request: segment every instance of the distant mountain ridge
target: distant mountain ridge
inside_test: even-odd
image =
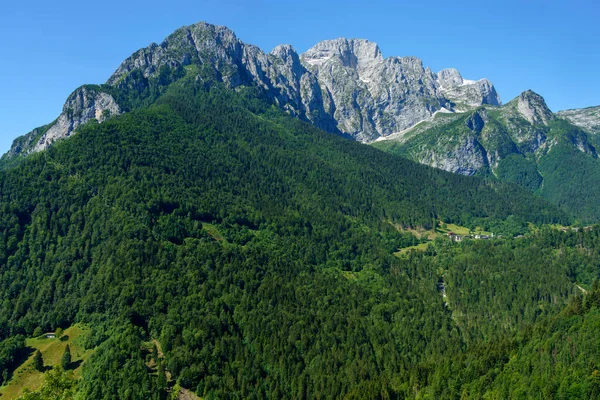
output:
[[[96,86],[88,85],[78,88],[67,100],[60,116],[53,122],[16,139],[8,153],[4,156],[5,160],[45,149],[57,140],[69,137],[77,127],[94,119],[99,122],[133,108],[123,100],[123,91],[134,90],[141,92],[149,89],[148,79],[169,80],[168,73],[186,66],[199,65],[209,69],[231,89],[250,84],[260,87],[273,102],[291,114],[329,132],[341,134],[363,142],[370,142],[380,137],[404,130],[442,110],[459,110],[483,104],[500,105],[500,99],[493,85],[487,80],[472,81],[463,79],[458,71],[449,69],[434,73],[415,57],[394,57],[384,58],[377,44],[361,39],[337,39],[320,42],[303,54],[299,54],[289,45],[279,45],[269,54],[255,46],[244,43],[228,28],[202,22],[176,30],[160,44],[153,44],[134,53],[122,63],[104,85]]]
[[[529,89],[502,107],[482,106],[464,113],[439,113],[435,117],[401,133],[384,138],[374,144],[377,148],[435,167],[459,174],[468,175],[488,176],[521,185],[564,207],[584,219],[595,221],[600,217],[600,208],[597,204],[598,186],[600,180],[599,137],[593,133],[593,109],[576,110],[554,114],[547,106],[542,96]]]
[[[580,109],[571,109],[557,112],[556,115],[567,120],[573,124],[578,126],[593,134],[600,134],[600,106],[593,107],[589,107]]]

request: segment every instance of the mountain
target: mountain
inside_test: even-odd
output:
[[[582,128],[588,132],[594,134],[600,134],[600,106],[595,107],[591,107],[580,109],[575,109],[560,111],[556,113],[557,116],[567,120],[573,124]]]
[[[0,283],[2,298],[0,317],[0,343],[40,330],[49,331],[78,322],[90,327],[84,343],[95,352],[85,363],[77,388],[80,398],[159,399],[166,386],[151,372],[159,360],[178,384],[205,397],[315,397],[320,393],[332,397],[387,391],[403,398],[411,390],[404,385],[419,374],[415,366],[461,350],[463,340],[440,296],[427,262],[410,267],[392,253],[420,241],[406,230],[412,228],[432,229],[439,219],[469,227],[490,226],[498,232],[527,231],[526,223],[570,222],[560,211],[517,186],[486,182],[433,169],[322,131],[281,112],[256,88],[231,89],[195,65],[164,89],[157,80],[151,90],[161,93],[152,105],[79,127],[78,133],[0,172]],[[573,287],[560,269],[553,272],[562,290],[556,304],[563,304]],[[146,348],[154,339],[162,347],[161,361]],[[526,309],[540,307],[537,301],[522,303]],[[129,92],[132,103],[145,93]],[[541,293],[555,293],[550,284]]]
[[[472,111],[460,113],[439,113],[433,118],[405,131],[385,138],[373,144],[376,147],[434,167],[460,174],[495,178],[518,184],[531,190],[573,213],[584,220],[595,221],[600,220],[600,208],[594,200],[599,194],[596,183],[600,177],[600,162],[597,151],[599,143],[596,136],[562,118],[563,114],[552,114],[541,96],[531,91],[527,91],[502,107],[482,106]]]
[[[333,117],[337,122],[339,130],[358,140],[365,142],[403,130],[432,115],[441,108],[452,109],[464,107],[464,105],[499,104],[500,100],[495,90],[489,81],[483,80],[477,82],[464,80],[456,70],[444,70],[437,74],[424,67],[422,61],[415,57],[390,57],[384,59],[378,45],[366,40],[342,38],[320,42],[301,56],[302,63],[317,77],[323,91],[329,94],[331,105],[326,110],[333,110]]]
[[[288,84],[267,72],[305,68],[289,47],[278,47],[277,56],[267,55],[240,43],[227,29],[201,24],[179,30],[163,43],[133,54],[103,86],[86,85],[76,90],[57,121],[20,140],[22,150],[4,158],[0,178],[0,394],[8,399],[21,395],[23,400],[51,398],[154,400],[197,395],[208,399],[262,398],[439,399],[524,397],[593,398],[599,394],[597,328],[599,309],[600,228],[592,227],[557,228],[543,224],[573,224],[572,217],[519,185],[446,172],[328,133],[301,119],[302,102],[283,102]],[[567,124],[545,111],[541,97],[528,93],[503,107],[485,106],[461,115],[438,112],[433,120],[461,117],[469,132],[484,132],[497,111],[521,129],[523,147],[536,146],[539,125],[552,143],[554,125]],[[45,373],[33,368],[32,345],[48,344],[63,349],[62,340],[37,337],[40,332],[80,331],[77,346],[67,372],[44,354]],[[466,108],[475,92],[456,73],[441,73],[445,89],[458,91]],[[495,232],[494,238],[451,241],[444,232],[450,230]],[[354,52],[372,58],[374,46]],[[312,75],[319,90],[326,78]],[[551,150],[567,140],[558,134]],[[382,68],[376,60],[364,68]],[[492,93],[482,81],[481,92]]]
[[[172,73],[180,68],[195,65],[204,67],[229,88],[256,86],[262,89],[270,100],[290,114],[329,132],[340,134],[365,142],[403,130],[426,118],[442,108],[451,110],[483,104],[499,104],[500,100],[493,86],[488,80],[472,81],[464,80],[456,70],[445,70],[435,75],[417,57],[392,57],[384,59],[377,45],[366,40],[340,39],[321,42],[300,56],[290,45],[278,46],[268,54],[255,46],[244,43],[228,28],[203,23],[178,29],[160,44],[153,44],[138,51],[122,63],[104,85],[80,87],[68,98],[58,119],[45,127],[39,128],[15,140],[4,161],[45,149],[56,140],[68,137],[79,126],[93,119],[102,122],[110,117],[151,102],[159,94],[150,92],[153,79],[165,85],[175,79]],[[143,94],[146,100],[134,105],[128,99],[118,96],[118,92],[133,90]]]

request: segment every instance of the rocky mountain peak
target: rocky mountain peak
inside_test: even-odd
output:
[[[441,91],[448,99],[461,104],[461,106],[476,107],[482,104],[486,104],[498,106],[502,104],[499,96],[491,82],[484,78],[476,81],[464,79],[460,73],[454,68],[442,69],[437,74],[437,78]],[[457,111],[462,111],[460,105]]]
[[[288,60],[288,59],[292,60],[298,59],[299,61],[299,56],[297,52],[295,50],[292,45],[287,44],[283,44],[275,47],[271,52],[271,54],[280,58],[284,60]]]
[[[468,111],[482,104],[499,104],[499,98],[493,86],[487,80],[467,81],[454,69],[444,70],[435,75],[418,57],[390,57],[385,60],[377,44],[365,39],[351,39],[341,38],[319,42],[301,56],[289,45],[280,45],[267,54],[256,46],[242,42],[231,30],[225,27],[201,22],[176,30],[159,44],[154,43],[135,52],[122,63],[104,85],[91,92],[82,91],[77,101],[69,99],[59,119],[48,127],[46,134],[40,136],[39,129],[16,141],[10,154],[15,155],[42,150],[55,141],[69,136],[79,126],[93,119],[101,122],[107,117],[132,108],[131,104],[118,104],[117,99],[134,98],[140,94],[154,92],[154,85],[170,85],[169,79],[180,79],[170,72],[194,73],[194,68],[185,69],[181,67],[196,65],[213,71],[215,78],[231,89],[246,85],[259,87],[267,98],[291,115],[310,122],[316,126],[332,133],[341,133],[360,141],[367,142],[401,131],[430,118],[442,108],[452,111]]]
[[[306,72],[301,62],[299,55],[291,45],[279,45],[273,49],[270,54],[283,62],[288,68],[293,75],[297,77]]]
[[[108,80],[107,85],[118,86],[131,71],[138,70],[147,78],[159,72],[163,66],[175,67],[179,65],[202,64],[206,63],[213,64],[217,70],[227,64],[233,63],[243,56],[245,46],[236,36],[234,32],[226,27],[201,22],[188,26],[182,27],[171,34],[159,45],[153,43],[147,47],[139,50],[134,53],[122,63]],[[234,73],[233,76],[223,77],[231,86],[236,86],[242,83],[238,75]]]
[[[443,88],[450,87],[461,86],[464,82],[463,78],[457,69],[453,68],[448,68],[442,70],[437,73],[438,80]]]
[[[543,97],[531,90],[521,93],[517,100],[517,110],[522,116],[532,124],[542,124],[547,125],[548,121],[554,118],[553,114],[547,106]]]
[[[333,58],[340,60],[343,66],[355,69],[359,69],[371,63],[383,61],[383,56],[377,44],[364,39],[355,39],[337,38],[339,39],[327,40],[318,43],[303,54],[303,58],[304,62],[311,66],[317,66],[322,64]]]

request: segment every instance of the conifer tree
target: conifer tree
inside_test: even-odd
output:
[[[38,350],[37,350],[34,356],[33,362],[34,366],[34,368],[38,371],[43,372],[44,368],[44,364],[42,355],[40,351]]]
[[[67,344],[63,355],[61,361],[61,366],[62,366],[64,370],[68,370],[71,363],[71,357],[70,346]]]

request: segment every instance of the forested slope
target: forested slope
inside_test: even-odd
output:
[[[447,373],[484,346],[494,346],[528,325],[557,311],[575,291],[574,281],[589,285],[597,273],[597,252],[577,257],[576,244],[560,244],[566,253],[551,251],[559,245],[511,240],[462,246],[461,251],[441,240],[426,253],[400,258],[393,256],[396,249],[417,243],[417,239],[396,227],[432,227],[439,219],[472,227],[485,224],[502,231],[507,224],[569,222],[569,217],[519,187],[454,175],[405,160],[318,130],[286,116],[263,101],[252,88],[233,92],[187,75],[156,95],[156,103],[98,124],[88,123],[73,137],[0,173],[0,341],[8,349],[39,326],[47,330],[81,321],[92,329],[84,344],[97,350],[83,367],[83,376],[77,387],[79,397],[89,399],[146,399],[166,397],[165,383],[147,371],[141,343],[155,338],[163,346],[165,368],[180,385],[208,398],[402,398],[437,394],[451,399],[466,385],[489,371],[482,367],[449,388]],[[512,273],[495,278],[496,299],[479,282],[499,274],[508,264]],[[447,281],[448,307],[439,290],[439,282]],[[565,268],[561,254],[574,261],[573,271]],[[532,281],[544,281],[533,294]],[[503,318],[487,318],[488,303],[492,313]]]

